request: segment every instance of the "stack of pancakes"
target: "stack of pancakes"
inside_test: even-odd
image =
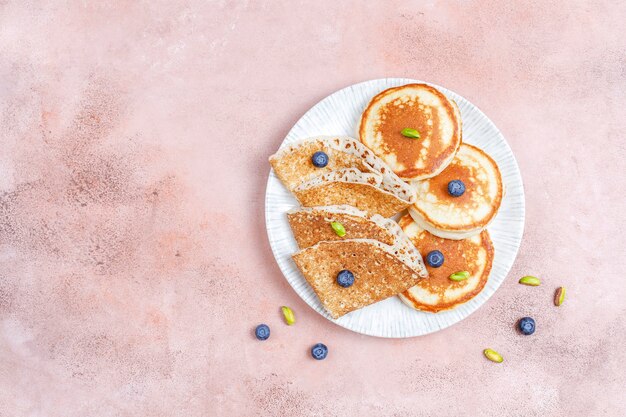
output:
[[[358,130],[361,142],[387,163],[396,174],[412,185],[416,193],[416,201],[408,209],[409,214],[401,218],[400,225],[424,257],[432,251],[442,252],[444,259],[442,266],[425,265],[430,276],[402,294],[401,298],[406,304],[419,310],[436,312],[453,308],[477,295],[486,285],[494,258],[494,249],[486,228],[496,215],[501,203],[504,191],[500,172],[494,160],[481,149],[462,142],[462,122],[460,112],[455,102],[433,87],[423,84],[412,84],[385,90],[372,99],[363,113]],[[464,193],[455,195],[448,189],[451,181],[463,183]],[[419,138],[407,137],[401,133],[407,128],[419,131]],[[467,278],[455,282],[450,275],[465,271]]]
[[[373,97],[363,113],[358,127],[359,141],[345,136],[323,136],[304,139],[284,147],[269,158],[277,176],[303,206],[288,212],[287,216],[300,250],[291,257],[329,313],[334,318],[397,294],[408,305],[418,310],[433,312],[451,309],[471,299],[485,287],[493,263],[494,249],[486,228],[496,215],[503,197],[503,184],[497,164],[481,149],[462,142],[462,123],[460,110],[455,102],[433,87],[423,84],[411,84],[386,90]],[[339,286],[338,273],[347,269],[355,276],[354,283],[347,287]],[[443,254],[443,264],[423,263],[422,258],[435,250]],[[314,163],[316,153],[324,153],[326,164]],[[405,210],[409,211],[397,222],[388,218]],[[451,187],[451,183],[462,184],[463,192]],[[450,278],[461,273],[462,280]]]

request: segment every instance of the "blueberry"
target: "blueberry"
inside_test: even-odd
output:
[[[354,283],[354,276],[352,272],[348,270],[343,270],[338,273],[337,278],[337,283],[341,286],[345,288],[352,286]]]
[[[463,182],[460,180],[453,180],[448,183],[448,184],[447,188],[450,195],[454,197],[458,197],[464,194],[465,190],[465,186]]]
[[[426,259],[427,263],[432,267],[437,268],[441,266],[444,262],[444,257],[442,253],[438,250],[433,250],[427,254]]]
[[[311,349],[311,354],[315,360],[321,360],[325,359],[328,353],[328,350],[327,346],[322,343],[316,343]]]
[[[534,333],[535,331],[535,322],[533,318],[529,317],[523,317],[523,318],[519,320],[518,325],[520,331],[525,335],[530,335]]]
[[[267,340],[270,336],[270,327],[265,324],[261,324],[256,327],[255,332],[256,338],[260,340]]]
[[[312,158],[312,162],[315,167],[321,168],[326,167],[329,161],[328,155],[322,151],[318,151],[313,154]]]

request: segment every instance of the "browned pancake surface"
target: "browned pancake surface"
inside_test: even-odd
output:
[[[374,126],[373,134],[380,135],[382,143],[378,145],[383,149],[373,149],[376,154],[388,162],[396,174],[403,178],[413,178],[430,174],[437,171],[447,163],[457,150],[461,140],[461,123],[457,118],[461,116],[456,109],[454,104],[435,88],[422,84],[411,84],[386,90],[374,97],[364,112],[363,121],[375,117],[379,122]],[[444,107],[447,116],[445,122],[454,124],[454,139],[452,143],[444,143],[440,133],[442,121],[437,110],[427,103],[422,103],[416,96],[408,101],[394,100],[381,107],[375,115],[373,109],[383,97],[416,86],[428,91],[440,98],[440,105]],[[412,128],[420,131],[420,139],[407,138],[400,133],[405,128]],[[359,132],[362,141],[368,134],[362,121]],[[388,159],[390,155],[395,159],[395,163],[391,163]],[[400,169],[395,166],[404,167]],[[367,141],[363,142],[368,145]]]
[[[439,238],[424,230],[415,236],[407,232],[407,227],[413,223],[411,216],[405,215],[399,222],[401,227],[406,231],[413,243],[423,256],[434,250],[440,250],[444,256],[444,264],[437,268],[432,267],[426,263],[426,268],[429,274],[428,278],[418,282],[415,287],[420,287],[430,294],[436,296],[437,302],[433,303],[428,303],[414,297],[407,291],[402,293],[417,309],[425,311],[436,312],[450,309],[475,297],[486,285],[493,261],[494,253],[493,245],[487,231],[482,231],[480,235],[470,239],[454,240]],[[460,271],[468,271],[473,278],[466,281],[454,281],[449,278],[450,275]],[[475,286],[471,291],[461,291],[462,295],[458,297],[450,297],[449,289],[462,289],[468,285]],[[479,252],[487,255],[483,263],[478,264]],[[480,244],[475,243],[480,239]]]
[[[297,152],[285,153],[282,158],[270,159],[270,163],[279,179],[286,185],[289,190],[293,190],[298,185],[315,176],[344,168],[356,168],[361,171],[367,172],[371,169],[366,165],[361,157],[341,151],[331,147],[323,140],[319,140],[299,145]],[[329,157],[328,165],[322,168],[315,167],[312,162],[312,156],[319,151],[324,151]]]
[[[457,155],[443,171],[436,176],[417,183],[416,188],[419,200],[412,206],[426,222],[438,229],[451,231],[460,230],[472,230],[482,228],[489,224],[497,213],[503,199],[503,188],[501,175],[495,162],[487,153],[476,147],[463,142]],[[455,197],[451,196],[448,191],[448,183],[453,180],[461,180],[465,186],[465,191],[461,196]],[[489,168],[494,171],[492,176],[487,175]],[[438,220],[446,216],[445,221]],[[475,158],[479,156],[480,161]]]

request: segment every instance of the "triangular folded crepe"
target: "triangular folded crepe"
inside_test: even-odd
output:
[[[367,211],[389,217],[415,202],[415,195],[410,185],[401,180],[385,163],[357,140],[344,136],[320,136],[300,140],[282,148],[268,159],[278,177],[288,189],[294,193],[302,205],[309,206],[339,204],[350,204]],[[322,168],[315,167],[311,160],[313,154],[319,151],[325,152],[329,158],[328,164]]]
[[[391,246],[394,254],[401,257],[421,278],[428,275],[420,253],[396,222],[376,214],[372,215],[347,205],[338,206],[302,207],[288,211],[287,216],[294,236],[300,248],[305,248],[316,244],[321,241],[326,241],[360,239],[372,239],[389,246]],[[332,227],[333,222],[340,224],[345,234],[340,237]]]
[[[297,266],[318,296],[325,308],[334,319],[347,313],[388,298],[406,290],[416,284],[421,277],[408,265],[409,260],[404,254],[395,254],[392,247],[371,239],[351,239],[339,241],[323,241],[300,251],[292,256]],[[355,277],[353,286],[345,288],[337,284],[337,274],[343,270],[350,270]]]
[[[385,217],[390,217],[409,206],[414,199],[411,187],[403,187],[389,182],[388,178],[378,173],[370,172],[365,173],[353,168],[346,168],[320,175],[300,185],[292,191],[303,206],[346,205],[350,205],[372,214],[379,214]]]

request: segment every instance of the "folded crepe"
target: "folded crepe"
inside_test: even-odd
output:
[[[323,241],[302,250],[292,256],[297,266],[331,316],[336,319],[350,312],[385,299],[407,290],[418,282],[421,277],[410,267],[411,259],[402,253],[394,253],[393,247],[372,239],[349,239],[345,240]],[[344,288],[337,283],[337,276],[341,270],[349,270],[354,276],[354,282],[350,287]]]
[[[412,286],[428,275],[420,253],[402,229],[395,221],[345,205],[334,206],[301,207],[287,212],[288,220],[295,238],[300,248],[306,248],[292,256],[294,261],[319,298],[326,309],[334,318],[400,293],[406,285]],[[355,282],[351,287],[343,288],[337,282],[337,274],[344,269],[350,270],[355,275]]]
[[[410,185],[401,180],[385,163],[357,140],[344,136],[320,136],[300,140],[281,149],[269,159],[276,175],[304,206],[313,206],[349,204],[373,214],[380,214],[386,217],[392,216],[415,202],[415,194]],[[329,161],[325,167],[319,168],[312,164],[312,154],[321,150],[328,155]]]
[[[371,215],[366,212],[347,205],[336,205],[338,206],[301,207],[287,212],[288,220],[294,236],[300,248],[312,246],[322,241],[340,241],[356,239],[372,239],[391,247],[393,253],[406,261],[407,265],[421,277],[425,277],[428,275],[420,253],[399,225],[394,221],[376,214]],[[333,223],[339,224],[343,230],[340,236],[332,227]]]
[[[318,176],[296,187],[292,192],[303,206],[346,205],[350,205],[372,214],[379,214],[385,217],[390,217],[408,207],[413,198],[413,193],[412,189],[405,190],[401,188],[396,188],[391,184],[380,174],[371,172],[367,173],[359,171],[354,168],[345,168]]]

